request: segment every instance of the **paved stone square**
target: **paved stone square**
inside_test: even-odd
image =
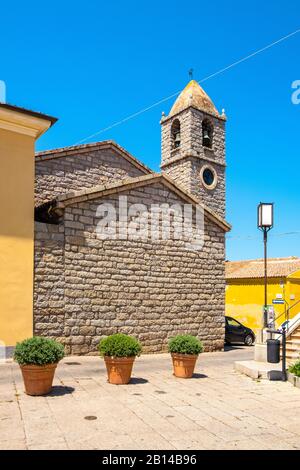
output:
[[[18,365],[14,363],[0,364],[0,449],[221,449],[300,449],[300,390],[288,383],[253,380],[234,371],[233,366],[235,360],[252,359],[253,348],[237,347],[220,353],[204,353],[199,357],[195,377],[188,380],[175,378],[172,374],[171,361],[168,354],[142,356],[136,360],[132,382],[125,386],[108,385],[103,360],[98,357],[85,356],[67,357],[58,365],[53,392],[46,397],[30,397],[24,393],[22,378]]]

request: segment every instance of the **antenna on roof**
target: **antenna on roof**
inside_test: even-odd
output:
[[[0,102],[2,103],[6,103],[6,85],[4,81],[0,80]]]
[[[194,70],[195,69],[191,68],[188,73],[189,75],[190,80],[194,79],[193,78],[193,74]]]

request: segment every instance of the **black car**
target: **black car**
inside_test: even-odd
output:
[[[244,343],[245,345],[250,346],[255,342],[255,335],[253,331],[236,320],[234,318],[226,316],[225,319],[225,341],[227,344],[234,343]]]

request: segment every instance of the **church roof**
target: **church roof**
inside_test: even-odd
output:
[[[253,259],[255,260],[231,261],[226,261],[226,279],[245,279],[250,278],[252,279],[264,277],[264,259]],[[300,270],[300,258],[296,257],[288,257],[286,258],[268,258],[267,271],[269,277],[286,277],[299,270]]]
[[[195,108],[213,115],[219,116],[218,111],[210,98],[202,88],[197,81],[191,80],[179,95],[171,109],[169,117],[174,115],[178,113],[191,106]]]
[[[40,162],[56,158],[65,157],[70,155],[74,155],[86,153],[93,151],[101,150],[106,149],[111,149],[115,151],[119,156],[124,158],[145,173],[152,173],[152,170],[139,160],[132,155],[122,147],[112,140],[106,140],[108,141],[103,141],[85,144],[76,145],[43,151],[37,152],[35,154],[35,158],[36,162]]]
[[[89,189],[78,191],[73,191],[67,194],[61,195],[54,199],[54,210],[59,210],[78,202],[82,202],[98,198],[139,187],[152,184],[158,182],[163,184],[188,203],[202,207],[208,219],[212,221],[226,232],[231,231],[231,226],[222,218],[208,207],[200,202],[197,198],[187,192],[170,178],[164,174],[158,173],[153,173],[135,178],[131,178],[113,183],[95,186]]]

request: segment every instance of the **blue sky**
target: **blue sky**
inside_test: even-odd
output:
[[[60,120],[37,144],[38,150],[71,145],[143,108],[182,89],[188,81],[188,69],[194,67],[194,79],[200,80],[276,40],[300,28],[299,3],[295,0],[242,2],[233,0],[208,2],[158,1],[89,1],[84,3],[54,0],[45,4],[35,1],[2,3],[0,38],[1,48],[0,79],[6,81],[8,102],[57,116]],[[275,226],[270,235],[269,256],[300,256],[300,234],[281,235],[290,232],[300,232],[299,160],[300,106],[291,103],[292,81],[300,79],[300,33],[202,84],[220,111],[224,107],[228,116],[227,131],[227,219],[234,227],[227,240],[227,259],[257,258],[262,255],[262,238],[256,227],[256,205],[262,200],[275,202]],[[174,98],[88,141],[113,139],[152,168],[158,171],[160,160],[160,118],[162,110],[168,113]]]

